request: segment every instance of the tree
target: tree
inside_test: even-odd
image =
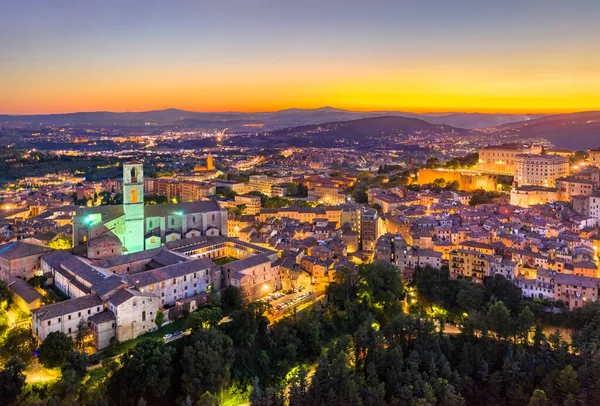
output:
[[[20,393],[25,383],[25,376],[23,373],[26,367],[17,357],[12,357],[0,372],[0,399],[1,399],[8,404],[15,400]]]
[[[142,397],[147,398],[152,397],[160,399],[164,396],[170,387],[173,370],[172,361],[175,354],[175,349],[161,341],[148,339],[141,342],[121,356],[122,367],[113,374],[110,383],[111,391],[117,399],[135,401]]]
[[[158,328],[159,328],[163,325],[164,321],[164,313],[160,311],[157,311],[154,321],[157,327]]]
[[[30,328],[24,327],[17,327],[8,331],[6,338],[3,344],[0,348],[0,354],[3,360],[7,360],[14,356],[18,357],[25,365],[29,365],[33,360],[34,356],[34,352],[37,346],[37,342]]]
[[[209,307],[200,309],[195,312],[191,313],[188,317],[186,321],[188,328],[196,329],[203,328],[216,327],[222,318],[222,310],[218,307]]]
[[[298,194],[298,185],[294,183],[291,183],[287,184],[287,195],[289,196],[296,197]]]
[[[535,317],[533,313],[529,308],[529,306],[525,306],[518,316],[515,323],[515,332],[520,338],[522,343],[529,343],[529,333],[531,330],[535,320]]]
[[[396,268],[392,264],[376,263],[365,265],[359,266],[358,283],[358,301],[364,303],[385,318],[390,319],[401,312],[400,299],[404,299],[404,284]]]
[[[499,192],[490,191],[486,191],[482,189],[477,189],[473,194],[469,202],[469,205],[474,206],[481,204],[486,204],[491,203],[501,195]]]
[[[575,370],[572,365],[568,365],[560,371],[555,382],[556,387],[561,395],[566,398],[570,394],[575,395],[579,392],[580,388],[580,379],[578,374]]]
[[[8,284],[5,282],[7,281],[0,281],[0,302],[4,302],[8,300],[10,296],[9,293]]]
[[[56,331],[49,334],[40,346],[39,349],[39,360],[42,365],[49,368],[54,368],[62,366],[65,362],[69,354],[73,349],[73,341],[70,336],[68,336],[60,331]]]
[[[89,361],[87,354],[81,352],[75,351],[71,351],[67,357],[66,362],[62,365],[61,369],[63,373],[67,370],[71,369],[80,377],[78,378],[83,378],[87,372],[87,368]]]
[[[77,330],[76,334],[75,341],[77,348],[82,349],[84,348],[85,340],[89,332],[89,327],[87,323],[82,318],[77,325]]]
[[[234,357],[232,340],[226,335],[218,330],[212,328],[196,330],[191,337],[191,345],[185,347],[183,351],[183,356],[181,360],[182,372],[181,380],[183,389],[194,399],[198,399],[204,392],[209,391],[213,393],[217,393],[229,382],[230,376],[230,368],[233,362]]]
[[[548,399],[545,392],[543,390],[539,389],[535,389],[531,397],[529,404],[529,406],[546,406],[548,403]]]
[[[505,338],[511,334],[512,330],[512,319],[509,311],[501,300],[489,306],[487,317],[488,321],[489,328],[493,331],[501,338]]]
[[[367,193],[368,187],[366,183],[361,181],[355,184],[351,194],[352,199],[356,202],[359,203],[367,203],[368,201],[368,197]]]
[[[54,249],[61,250],[69,249],[72,247],[71,242],[71,240],[65,237],[59,237],[49,242],[48,245],[49,247]]]
[[[225,289],[222,295],[221,300],[224,314],[228,314],[233,311],[241,309],[244,303],[244,299],[242,293],[240,289],[230,285],[230,286]]]

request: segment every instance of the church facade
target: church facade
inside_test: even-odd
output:
[[[202,236],[227,236],[227,211],[214,200],[156,205],[144,205],[144,191],[143,162],[131,161],[123,164],[123,204],[119,205],[79,208],[74,219],[73,234],[73,247],[80,247],[84,245],[88,258],[97,259],[127,253],[133,253],[159,247],[169,242],[181,239]]]

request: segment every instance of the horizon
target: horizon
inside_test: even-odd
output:
[[[556,1],[534,0],[519,3],[428,0],[424,1],[328,2],[308,1],[294,5],[262,1],[252,4],[234,0],[224,3],[178,1],[149,8],[145,2],[60,3],[52,4],[38,1],[9,3],[0,17],[0,50],[2,54],[0,108],[1,113],[20,115],[102,111],[133,112],[165,109],[173,106],[195,112],[265,112],[293,108],[313,109],[327,104],[354,111],[398,111],[420,113],[475,112],[491,114],[556,114],[600,109],[600,55],[600,27],[596,24],[600,3],[582,0],[574,4]]]
[[[414,110],[392,109],[381,110],[375,109],[350,109],[327,105],[316,107],[285,107],[274,110],[258,110],[254,111],[248,110],[193,110],[175,107],[168,107],[156,109],[140,110],[108,110],[104,109],[98,110],[75,110],[71,111],[51,112],[15,113],[6,113],[0,112],[0,115],[9,116],[40,116],[101,113],[129,114],[159,112],[173,110],[191,113],[214,114],[247,114],[260,113],[265,114],[282,112],[288,110],[293,110],[314,111],[324,109],[330,109],[352,113],[402,113],[424,115],[438,115],[471,114],[494,115],[546,115],[544,116],[567,114],[586,113],[600,111],[600,108],[592,110],[578,110],[552,111],[548,110],[536,112],[537,111],[498,111],[472,110],[454,111]]]

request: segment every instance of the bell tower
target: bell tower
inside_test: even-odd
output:
[[[211,171],[215,169],[214,164],[213,158],[211,154],[209,153],[206,160],[206,169],[207,171]]]
[[[144,250],[144,191],[143,162],[131,161],[123,164],[123,206],[125,218],[125,234],[121,240],[128,253],[140,252]]]

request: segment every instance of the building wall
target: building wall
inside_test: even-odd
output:
[[[12,278],[16,277],[25,279],[29,279],[41,273],[41,266],[40,255],[35,255],[9,260],[0,256],[0,279],[6,281]]]
[[[97,350],[101,350],[109,347],[111,342],[111,338],[116,337],[116,320],[111,320],[108,322],[102,323],[98,325],[92,325],[91,329],[96,347]]]
[[[517,188],[512,188],[510,195],[510,204],[522,207],[529,207],[533,205],[543,204],[555,201],[557,200],[557,191],[553,188],[541,188],[536,190],[527,188],[523,189]]]
[[[142,292],[154,293],[159,299],[160,306],[169,305],[173,305],[177,301],[184,298],[193,296],[206,291],[212,280],[210,270],[198,270],[185,275],[173,278],[169,278],[154,284],[143,286],[136,286]]]
[[[443,178],[448,184],[456,180],[459,184],[459,190],[470,190],[483,189],[487,191],[493,191],[498,189],[498,176],[491,174],[483,174],[479,172],[474,172],[458,171],[438,169],[420,169],[418,175],[418,185],[432,184],[436,179]]]
[[[556,179],[569,175],[569,162],[568,158],[555,155],[538,155],[520,154],[515,156],[514,160],[515,166],[514,181],[517,186],[523,186],[528,185],[548,187],[554,187]]]
[[[95,306],[58,317],[48,320],[41,321],[36,318],[35,313],[32,318],[32,331],[40,342],[44,341],[48,334],[59,330],[75,339],[78,323],[82,320],[87,323],[89,317],[104,310],[103,306]]]
[[[488,172],[509,175],[513,175],[515,171],[515,157],[519,154],[539,154],[543,151],[541,146],[518,146],[516,145],[511,147],[507,146],[489,147],[479,149],[479,169],[484,172]]]
[[[109,305],[110,310],[114,311],[116,318],[116,337],[119,342],[130,340],[135,338],[140,335],[157,329],[154,319],[159,307],[159,301],[157,297],[154,298],[145,296],[135,296],[118,306]]]

